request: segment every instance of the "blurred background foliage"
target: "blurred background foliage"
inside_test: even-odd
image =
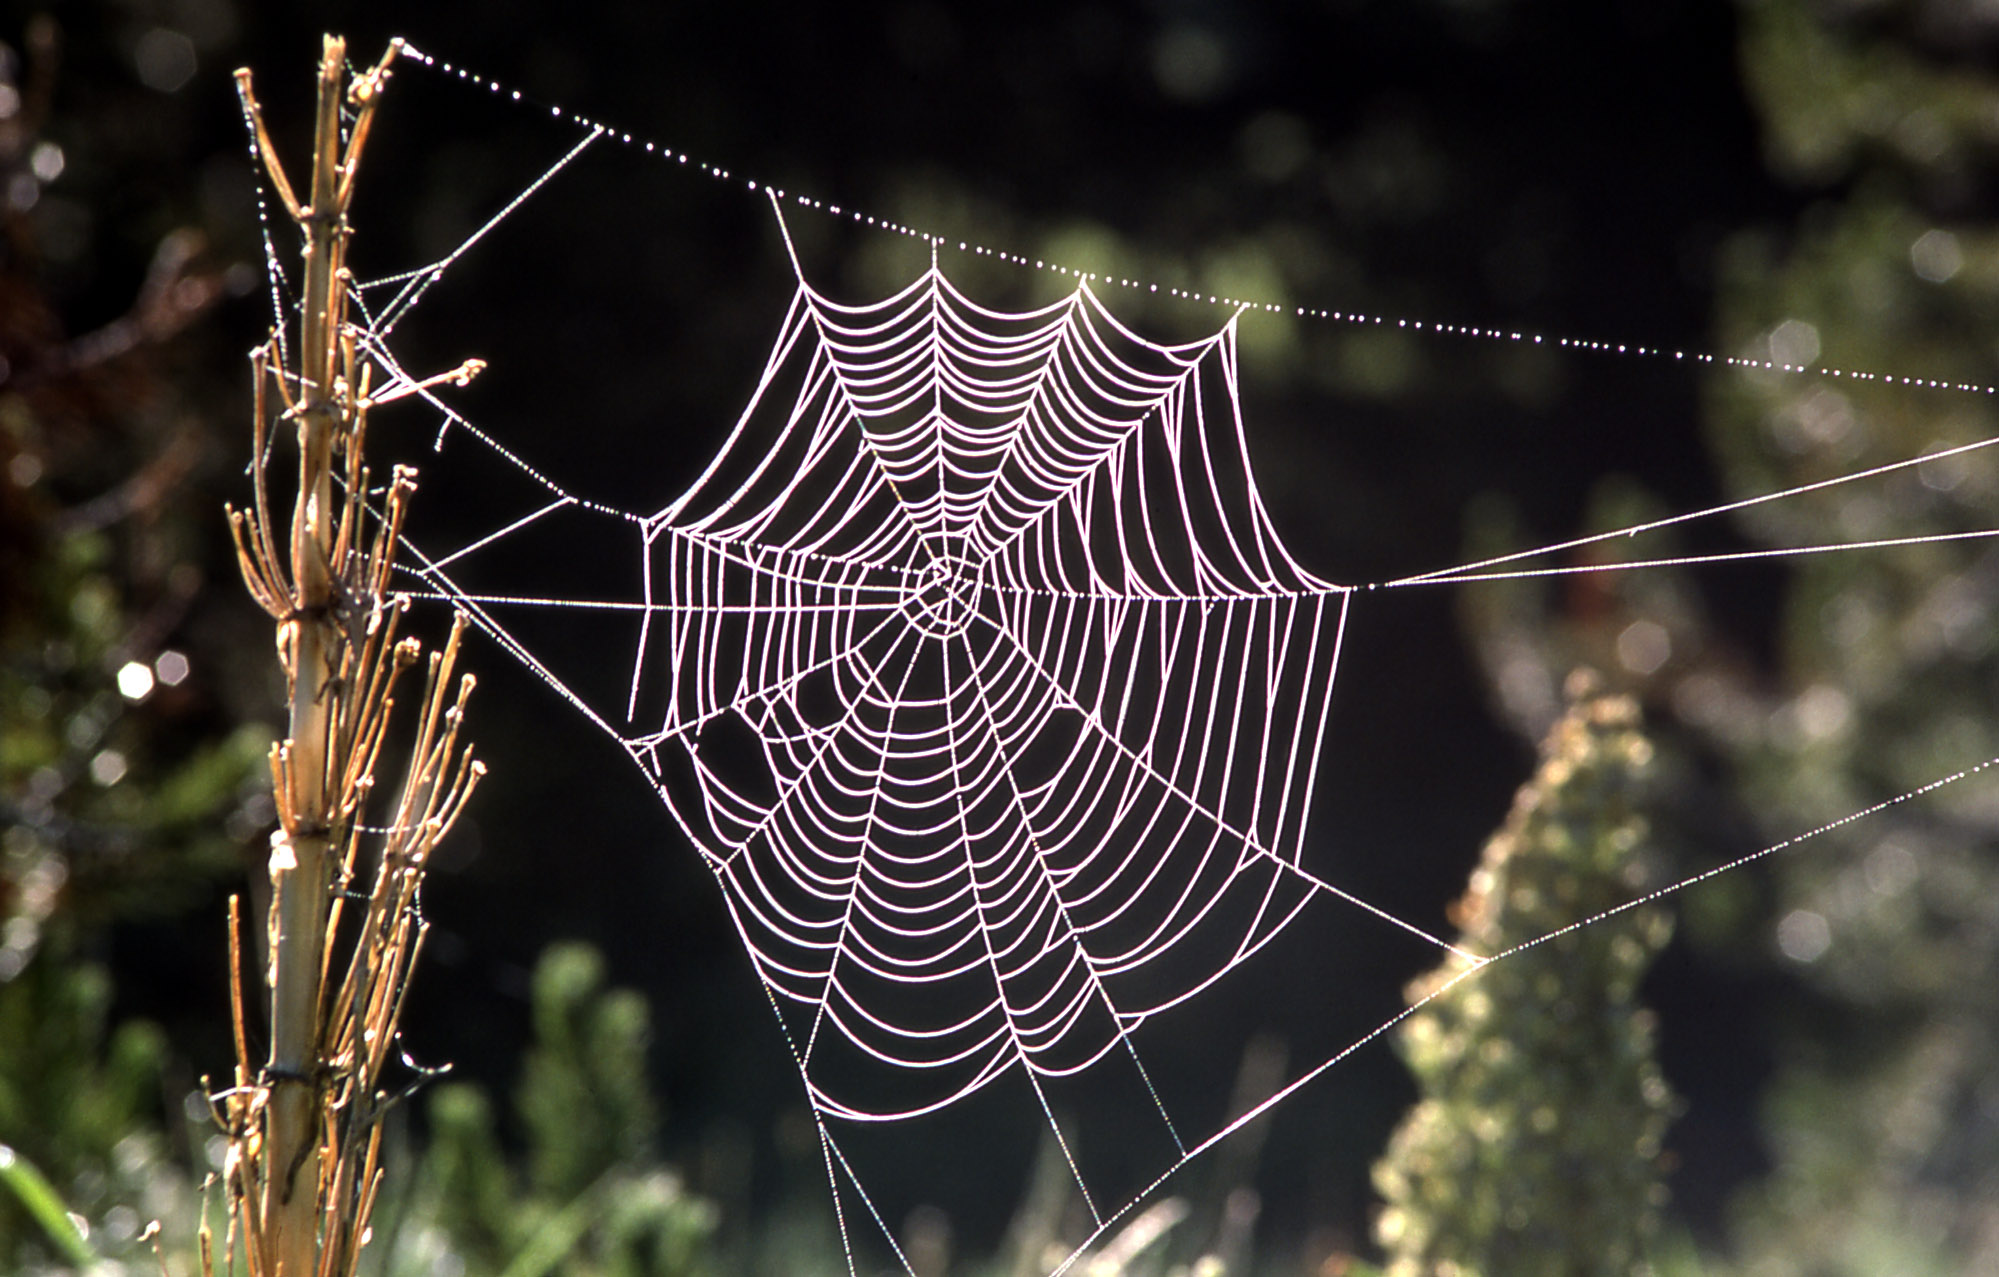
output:
[[[587,1277],[682,1277],[716,1271],[710,1260],[714,1207],[688,1192],[679,1173],[658,1160],[659,1125],[646,1065],[651,1030],[644,1000],[631,990],[605,990],[602,956],[585,944],[551,945],[536,968],[531,991],[534,1034],[512,1102],[522,1145],[510,1160],[491,1099],[479,1085],[440,1083],[424,1097],[429,1119],[426,1146],[418,1158],[405,1159],[382,1245],[382,1271],[413,1275],[446,1271],[528,1277],[560,1272]]]
[[[1818,852],[1773,863],[1775,940],[1806,994],[1788,1007],[1779,1073],[1761,1103],[1771,1171],[1738,1208],[1738,1253],[1749,1270],[1774,1273],[1975,1272],[1999,1264],[1999,991],[1971,974],[1999,962],[1999,814],[1989,787],[1964,786],[1837,833]],[[1999,89],[1989,17],[1972,5],[1826,6],[1789,2],[1745,7],[1744,67],[1772,166],[1819,195],[1782,237],[1744,234],[1720,265],[1715,333],[1726,347],[1812,352],[1821,363],[1896,367],[1911,376],[1989,379],[1999,344],[1999,251],[1991,205],[1999,168]],[[1755,732],[1724,732],[1749,806],[1762,820],[1817,824],[1999,751],[1999,556],[1988,542],[1958,542],[1807,561],[1786,582],[1774,706]],[[1706,420],[1730,493],[1812,481],[1834,467],[1862,467],[1991,437],[1999,421],[1989,396],[1912,401],[1877,383],[1810,386],[1746,379],[1711,384]],[[1897,536],[1989,526],[1999,487],[1991,469],[1941,457],[1870,493],[1834,489],[1745,522],[1752,536],[1775,541],[1802,524],[1846,537],[1878,535],[1892,508]]]
[[[226,72],[252,63],[281,136],[296,137],[320,29],[343,29],[366,52],[392,33],[689,150],[932,229],[1091,269],[1260,298],[1989,384],[1999,349],[1999,232],[1993,231],[1999,19],[1977,0],[1778,0],[1642,5],[1583,0],[1331,0],[1318,6],[1027,4],[975,14],[917,0],[814,11],[570,5],[561,24],[508,4],[250,6],[227,0],[48,0],[0,15],[0,1147],[0,1270],[157,1269],[140,1233],[156,1218],[175,1272],[185,1272],[214,1144],[201,1079],[227,1074],[222,898],[258,881],[271,815],[261,761],[280,688],[265,629],[233,579],[219,505],[244,491],[246,351],[264,327],[257,203]],[[415,1091],[375,1260],[385,1272],[843,1272],[818,1153],[781,1046],[703,878],[645,796],[493,656],[474,727],[496,774],[428,897],[436,928],[412,1012],[412,1057],[456,1072]],[[1971,540],[1738,568],[1473,587],[1356,635],[1348,697],[1372,748],[1332,768],[1320,799],[1358,843],[1394,852],[1348,868],[1354,889],[1408,916],[1443,915],[1585,664],[1643,705],[1652,748],[1644,858],[1658,880],[1697,872],[1999,753],[1999,553]],[[1681,1104],[1651,1173],[1669,1186],[1660,1270],[1767,1275],[1999,1271],[1999,862],[1992,786],[1971,783],[1880,813],[1673,899],[1679,922],[1635,996],[1658,1011],[1657,1039],[1632,1029],[1634,1077],[1656,1062]],[[1267,499],[1300,557],[1341,579],[1374,579],[1805,482],[1992,436],[1991,399],[1847,380],[1679,370],[1255,316],[1243,323],[1246,411]],[[470,405],[589,425],[560,477],[637,503],[691,474],[751,383],[789,282],[757,209],[724,192],[611,165],[543,194],[525,217],[539,252],[467,260],[406,354],[494,361]],[[1112,1239],[1127,1272],[1332,1272],[1378,1258],[1369,1170],[1418,1091],[1386,1050],[1356,1060]],[[539,170],[556,138],[409,75],[396,84],[360,209],[361,251],[397,267],[447,249]],[[1674,532],[1684,552],[1988,528],[1999,497],[1989,460],[1947,458]],[[890,1219],[919,1273],[1031,1270],[1069,1225],[1054,1163],[1022,1195],[954,1212],[925,1205],[929,1184],[890,1184],[914,1209]],[[800,221],[801,247],[834,287],[870,292],[909,274],[907,244]],[[1267,1093],[1284,1045],[1215,1054],[1219,1089]],[[1057,285],[964,258],[965,286],[1001,304]],[[1128,323],[1179,336],[1215,316],[1113,295]],[[1335,948],[1327,994],[1417,973]],[[1534,1044],[1551,1023],[1529,998],[1493,1040]],[[36,1211],[20,1167],[32,1167],[76,1220],[67,1230]],[[1626,1007],[1639,962],[1605,996]]]
[[[1386,1206],[1375,1224],[1393,1277],[1463,1272],[1495,1277],[1574,1277],[1639,1271],[1651,1260],[1666,1194],[1663,1143],[1675,1101],[1657,1063],[1655,1018],[1637,1002],[1639,984],[1671,933],[1670,919],[1659,906],[1636,907],[1596,925],[1562,933],[1569,923],[1629,904],[1656,884],[1645,861],[1644,781],[1653,757],[1634,700],[1601,692],[1592,671],[1579,670],[1569,679],[1569,706],[1550,732],[1535,777],[1523,788],[1453,912],[1461,949],[1480,955],[1499,954],[1558,934],[1481,975],[1467,977],[1474,963],[1456,956],[1411,986],[1409,997],[1421,1006],[1397,1031],[1398,1045],[1418,1083],[1420,1099],[1401,1123],[1374,1172]]]

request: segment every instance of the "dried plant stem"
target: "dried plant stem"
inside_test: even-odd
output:
[[[390,594],[390,569],[415,475],[398,466],[379,509],[372,504],[364,453],[370,372],[346,323],[348,210],[361,155],[397,49],[393,44],[377,66],[347,83],[344,41],[328,36],[320,67],[309,203],[300,204],[265,128],[247,69],[236,74],[244,109],[273,188],[303,236],[304,288],[291,368],[276,337],[255,353],[255,508],[228,512],[246,585],[274,620],[289,687],[288,736],[271,751],[271,770],[280,830],[272,837],[266,979],[270,990],[269,1047],[261,1066],[252,1061],[240,987],[233,992],[238,1075],[222,1106],[232,1142],[228,1173],[232,1239],[240,1233],[252,1275],[335,1277],[354,1271],[380,1181],[380,1117],[393,1097],[381,1085],[423,931],[416,898],[430,850],[448,829],[483,771],[458,739],[470,676],[450,694],[463,617],[442,651],[430,655],[405,780],[372,861],[375,885],[363,898],[350,885],[364,871],[361,824],[383,755],[400,675],[423,660],[417,640],[396,637],[403,602]],[[286,546],[274,534],[267,475],[274,407],[297,435],[298,488]],[[240,950],[238,911],[232,903],[232,954]],[[474,360],[450,376],[461,382],[478,370]],[[342,925],[351,897],[363,916]],[[343,138],[342,104],[353,110]]]

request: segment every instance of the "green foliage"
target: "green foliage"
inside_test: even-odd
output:
[[[585,945],[561,945],[544,954],[534,982],[536,1038],[514,1106],[525,1147],[510,1156],[486,1092],[468,1083],[439,1086],[429,1098],[430,1137],[420,1156],[393,1158],[387,1218],[364,1269],[412,1277],[446,1269],[502,1277],[688,1277],[709,1272],[715,1210],[685,1190],[677,1173],[656,1158],[657,1115],[646,1088],[647,1009],[636,993],[603,989],[602,959]],[[157,1123],[167,1048],[158,1030],[143,1022],[108,1023],[112,987],[102,969],[61,961],[46,946],[20,975],[0,987],[0,1156],[0,1271],[30,1273],[83,1264],[88,1250],[106,1273],[158,1271],[140,1230],[163,1218],[166,1253],[189,1254],[201,1197]],[[195,1140],[214,1133],[203,1121],[193,1128]]]
[[[642,998],[631,990],[605,990],[602,958],[586,944],[564,944],[545,952],[532,982],[535,1036],[513,1104],[524,1141],[524,1174],[508,1166],[495,1113],[484,1092],[468,1083],[440,1086],[429,1099],[430,1143],[409,1186],[411,1215],[387,1265],[393,1273],[431,1272],[449,1254],[472,1276],[533,1277],[556,1273],[585,1277],[669,1277],[706,1272],[716,1214],[707,1202],[686,1192],[677,1174],[656,1159],[658,1117],[646,1083],[649,1014]]]
[[[1736,233],[1719,257],[1717,347],[1749,359],[1844,371],[1838,378],[1746,369],[1715,373],[1704,387],[1709,450],[1726,497],[1752,498],[1959,448],[1999,435],[1999,410],[1991,395],[1910,385],[1909,378],[1988,385],[1999,336],[1999,239],[1977,195],[1999,175],[1999,78],[1963,53],[1980,20],[1965,6],[1890,0],[1858,7],[1822,0],[1742,0],[1741,67],[1772,169],[1816,194],[1794,224]],[[1727,874],[1679,897],[1687,938],[1708,962],[1779,972],[1791,985],[1768,1035],[1776,1061],[1756,1139],[1773,1170],[1737,1194],[1729,1252],[1705,1259],[1711,1270],[1780,1276],[1999,1271],[1999,1235],[1990,1226],[1999,1126],[1990,1080],[1999,1075],[1999,941],[1990,903],[1999,897],[1999,820],[1984,776],[1830,829],[1767,862],[1767,871]],[[1511,709],[1545,704],[1546,669],[1578,654],[1602,661],[1633,621],[1655,622],[1670,636],[1670,661],[1630,682],[1692,735],[1661,736],[1679,785],[1693,784],[1695,749],[1726,779],[1689,801],[1744,813],[1768,846],[1999,756],[1999,561],[1988,539],[1923,543],[1790,559],[1771,583],[1781,619],[1772,660],[1763,664],[1706,611],[1610,586],[1617,608],[1593,617],[1526,588],[1476,591],[1472,621]],[[1989,528],[1999,497],[1990,451],[1946,456],[1739,511],[1734,528],[1756,545],[1791,547],[1950,536]]]
[[[141,1018],[112,1023],[112,978],[99,962],[109,934],[125,920],[159,917],[205,899],[202,888],[235,869],[237,843],[259,820],[254,802],[268,738],[260,729],[219,729],[202,709],[201,668],[190,678],[188,655],[160,645],[161,588],[139,551],[89,505],[61,509],[13,481],[0,483],[0,522],[28,551],[0,584],[0,1144],[9,1150],[0,1199],[0,1271],[24,1272],[79,1264],[79,1245],[108,1265],[157,1266],[137,1237],[148,1222],[163,1218],[169,1242],[190,1244],[199,1199],[163,1128],[169,1048],[162,1030]],[[0,392],[0,458],[21,456],[51,428],[35,397]],[[70,477],[55,468],[50,485]]]
[[[1766,1275],[1995,1271],[1999,1241],[1991,1222],[1999,1128],[1991,1081],[1999,1072],[1999,937],[1990,903],[1999,897],[1999,820],[1987,782],[1952,786],[1814,841],[1809,853],[1776,860],[1776,928],[1756,936],[1799,987],[1764,1110],[1764,1138],[1775,1168],[1739,1205],[1737,1249],[1744,1270]],[[1802,363],[1989,383],[1999,330],[1999,238],[1969,192],[1989,188],[1999,164],[1999,76],[1963,53],[1974,18],[1968,6],[1768,0],[1745,7],[1743,64],[1774,168],[1819,188],[1820,197],[1787,233],[1738,238],[1726,259],[1717,320],[1732,350],[1798,350]],[[1999,624],[1989,540],[1811,557],[1791,569],[1777,697],[1731,744],[1751,809],[1768,816],[1772,836],[1795,833],[1999,754]],[[1991,397],[1861,381],[1770,377],[1719,378],[1710,389],[1710,431],[1727,485],[1737,495],[1793,485],[1993,437],[1999,422]],[[1873,482],[1826,489],[1748,522],[1752,536],[1795,544],[1989,529],[1999,490],[1988,453],[1932,461]]]
[[[189,678],[186,653],[158,648],[159,583],[148,579],[137,550],[75,509],[62,510],[0,480],[0,521],[29,548],[20,569],[0,581],[0,1143],[11,1151],[0,1201],[0,1272],[24,1272],[77,1263],[79,1243],[109,1264],[157,1265],[136,1239],[145,1224],[162,1217],[171,1243],[190,1241],[197,1204],[187,1168],[177,1164],[162,1128],[168,1047],[160,1028],[137,1018],[113,1025],[111,975],[97,961],[112,930],[127,920],[160,917],[206,899],[203,888],[236,868],[237,845],[262,821],[257,805],[267,734],[257,728],[219,729],[202,710],[201,670]],[[47,428],[29,396],[0,393],[0,458],[14,455]],[[156,674],[161,657],[179,687]]]
[[[1393,1277],[1501,1277],[1631,1273],[1646,1255],[1665,1197],[1659,1153],[1674,1101],[1655,1060],[1652,1017],[1636,1003],[1638,983],[1671,931],[1666,915],[1646,906],[1550,939],[1481,971],[1457,957],[1412,988],[1412,1001],[1434,997],[1406,1020],[1397,1042],[1420,1086],[1421,1099],[1394,1137],[1374,1176],[1388,1204],[1377,1225]],[[1638,812],[1638,785],[1652,754],[1634,702],[1577,681],[1571,708],[1548,736],[1540,769],[1490,843],[1456,912],[1461,948],[1496,955],[1637,897],[1645,824]]]
[[[191,1239],[198,1202],[191,1181],[172,1156],[159,1124],[167,1046],[157,1027],[139,1020],[110,1025],[111,985],[102,968],[63,959],[62,945],[44,945],[24,970],[0,986],[0,1151],[0,1236],[0,1271],[25,1272],[79,1264],[79,1246],[98,1260],[142,1267],[153,1262],[138,1237],[146,1223],[163,1218],[167,1236],[177,1242]]]
[[[1922,167],[1963,167],[1994,141],[1993,112],[1999,105],[1991,78],[1924,52],[1907,28],[1924,24],[1914,3],[1880,2],[1858,5],[1822,0],[1751,0],[1743,5],[1743,78],[1763,117],[1769,163],[1781,175],[1808,181],[1833,181],[1864,165],[1907,163]],[[1936,5],[1934,40],[1944,46],[1953,22],[1945,13],[1958,6]],[[1902,38],[1880,36],[1901,27]]]
[[[648,1088],[645,1065],[650,1019],[642,996],[631,990],[602,991],[603,963],[595,949],[572,944],[552,947],[542,958],[535,973],[533,995],[535,1036],[515,1102],[528,1138],[530,1183],[537,1192],[557,1196],[579,1195],[610,1167],[636,1165],[650,1152],[657,1133],[657,1115]]]
[[[79,1223],[68,1214],[60,1197],[39,1170],[9,1146],[0,1143],[0,1183],[41,1227],[63,1260],[80,1267],[94,1263],[97,1257]]]
[[[149,1124],[157,1100],[164,1045],[157,1030],[144,1022],[128,1021],[110,1033],[105,1022],[112,989],[102,970],[43,960],[0,988],[0,1038],[10,1045],[0,1060],[0,1128],[24,1154],[49,1166],[69,1167],[108,1159],[112,1147],[129,1131]]]
[[[12,601],[20,624],[0,631],[0,816],[0,914],[15,920],[0,941],[0,979],[22,968],[57,915],[83,925],[165,911],[195,895],[196,885],[234,867],[234,842],[223,829],[260,779],[268,735],[256,727],[187,740],[177,718],[189,699],[182,691],[157,685],[150,663],[138,660],[133,630],[143,625],[126,593],[135,589],[107,538],[93,533],[57,533]],[[121,694],[119,676],[128,667],[145,682]]]

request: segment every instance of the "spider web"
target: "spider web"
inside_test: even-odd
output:
[[[1010,1075],[1026,1079],[1096,1227],[1129,1203],[1093,1187],[1043,1086],[1085,1073],[1119,1073],[1147,1095],[1165,1167],[1213,1132],[1184,1133],[1154,1086],[1135,1034],[1256,955],[1316,897],[1445,951],[1458,949],[1306,870],[1299,854],[1353,590],[1312,576],[1286,553],[1259,498],[1242,429],[1234,320],[1199,342],[1161,345],[1122,327],[1085,282],[1059,302],[1020,314],[982,307],[953,286],[933,258],[930,268],[895,295],[867,306],[837,303],[800,277],[754,396],[719,453],[687,492],[650,514],[594,507],[549,485],[553,499],[501,531],[410,566],[438,597],[454,600],[626,749],[717,878],[738,934],[791,1040],[831,1165],[842,1160],[827,1120],[875,1124],[933,1114]],[[637,600],[475,593],[457,579],[485,552],[561,513],[611,521],[639,568]],[[569,610],[623,613],[631,673],[619,696],[582,691],[572,672],[520,639],[509,613]]]
[[[378,399],[415,395],[441,414],[440,438],[468,436],[540,495],[518,518],[462,544],[409,546],[413,595],[451,601],[629,754],[717,879],[732,921],[792,1048],[846,1238],[859,1212],[897,1245],[845,1148],[852,1131],[928,1118],[1005,1084],[1025,1085],[1087,1211],[1090,1230],[1064,1268],[1169,1176],[1397,1023],[1381,1019],[1242,1112],[1188,1115],[1158,1086],[1150,1023],[1193,1004],[1315,906],[1351,925],[1485,962],[1350,892],[1304,863],[1303,842],[1349,619],[1362,592],[1604,568],[1532,566],[1532,559],[1938,459],[1935,454],[1610,533],[1361,588],[1315,577],[1287,553],[1260,498],[1243,427],[1234,317],[1200,341],[1162,345],[1120,325],[1086,276],[1059,302],[1019,313],[986,308],[956,289],[937,261],[894,296],[866,304],[841,303],[812,286],[785,231],[797,285],[748,405],[708,468],[676,499],[654,510],[623,510],[566,490],[404,371],[386,339],[453,263],[607,131],[595,124],[552,168],[442,262],[359,288],[367,349],[393,382]],[[1151,1142],[1120,1168],[1094,1168],[1055,1090],[1081,1078],[1134,1094]],[[585,544],[630,565],[630,594],[610,598],[561,586]],[[541,537],[560,545],[549,590],[526,593],[506,552]],[[1625,562],[1629,568],[1860,548],[1849,544]],[[1653,893],[1648,900],[1789,846],[1795,838]],[[1999,534],[1981,531],[1867,542],[1874,546]]]
[[[642,526],[648,562],[626,742],[716,872],[747,950],[792,1027],[815,1109],[859,1121],[913,1116],[953,1102],[1014,1068],[1036,1081],[1111,1063],[1146,1076],[1129,1031],[1208,985],[1291,921],[1316,887],[1295,862],[1330,684],[1345,592],[1321,587],[1284,555],[1255,496],[1235,410],[1233,328],[1189,347],[1156,346],[1118,327],[1086,287],[1042,311],[1011,315],[976,307],[933,266],[901,293],[873,306],[841,307],[801,281],[763,380],[768,388],[795,364],[799,391],[768,414],[761,394],[703,480]],[[821,1081],[820,1060],[837,1050],[894,1073],[893,1107],[851,1099]],[[749,752],[708,745],[721,724],[757,737]]]

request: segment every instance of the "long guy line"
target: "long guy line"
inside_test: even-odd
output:
[[[790,191],[549,102],[472,69],[425,52],[405,39],[397,38],[403,55],[451,80],[483,89],[494,97],[623,146],[752,194],[944,248],[1079,280],[1238,310],[1495,342],[1541,346],[1574,352],[1823,377],[1847,381],[1990,396],[1999,395],[1999,384],[1802,363],[1744,355],[1727,355],[1693,349],[1541,333],[1519,328],[1445,322],[1432,319],[1243,298],[1079,268],[923,228],[823,198]]]

